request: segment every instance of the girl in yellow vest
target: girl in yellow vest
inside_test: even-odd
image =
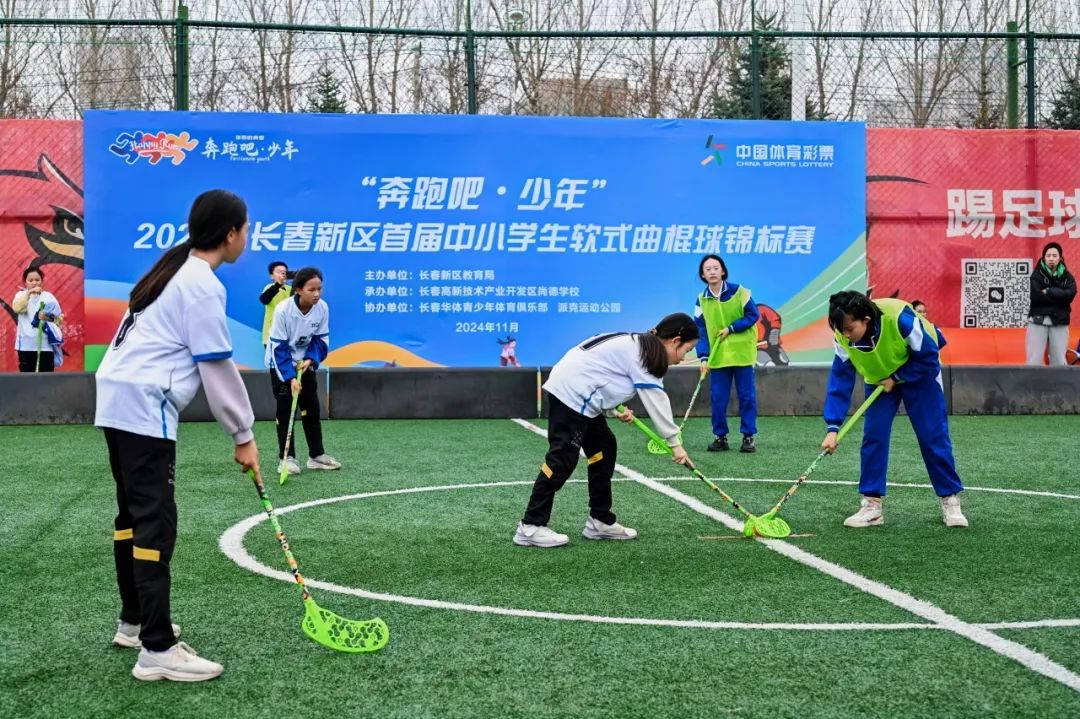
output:
[[[958,494],[964,489],[955,467],[942,384],[939,352],[946,340],[933,324],[916,313],[912,306],[899,299],[872,300],[860,292],[844,291],[830,296],[828,321],[835,334],[834,356],[824,409],[827,433],[821,448],[831,453],[837,446],[837,433],[848,411],[857,374],[863,377],[868,395],[874,385],[883,385],[884,391],[865,412],[859,490],[862,495],[860,510],[843,522],[847,527],[865,527],[883,524],[882,502],[886,492],[886,477],[892,425],[902,400],[914,431],[933,487],[940,499],[945,524],[950,527],[967,527],[968,523],[961,510]]]
[[[733,379],[739,400],[740,429],[743,436],[740,452],[756,452],[756,392],[754,368],[756,362],[758,337],[756,326],[759,319],[759,312],[749,289],[727,281],[728,273],[725,262],[718,256],[711,254],[704,257],[699,265],[699,277],[708,287],[698,297],[695,308],[695,319],[701,336],[696,351],[701,361],[701,374],[711,371],[712,422],[715,439],[708,447],[708,451],[729,451],[727,435],[729,431],[726,414]]]

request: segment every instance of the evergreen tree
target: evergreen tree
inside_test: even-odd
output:
[[[779,38],[768,36],[759,37],[761,88],[760,118],[765,119],[790,119],[792,84],[788,49]],[[713,115],[718,118],[745,119],[753,118],[753,82],[751,45],[747,42],[740,52],[736,64],[728,73],[726,92],[715,92],[712,103]],[[779,30],[775,13],[767,16],[757,16],[757,29],[766,30]],[[806,120],[826,119],[826,115],[814,106],[808,97],[806,103]]]
[[[1047,127],[1054,129],[1063,129],[1080,130],[1080,81],[1074,78],[1066,79],[1066,84],[1061,89],[1055,99],[1049,116],[1044,119]]]
[[[309,96],[308,112],[319,113],[347,113],[346,103],[341,94],[341,83],[328,66],[324,65],[316,73],[316,83],[315,87]]]

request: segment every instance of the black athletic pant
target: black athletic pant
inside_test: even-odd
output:
[[[320,420],[320,405],[317,393],[317,383],[314,370],[307,370],[302,375],[298,406],[310,457],[317,457],[325,453]],[[278,455],[279,459],[285,452],[285,443],[291,417],[292,398],[290,382],[281,382],[275,371],[271,369],[270,376],[277,405],[276,420],[278,441],[279,445]],[[289,447],[288,456],[296,457],[295,432]]]
[[[568,407],[549,393],[549,424],[548,428],[549,448],[540,472],[537,478],[522,523],[546,526],[550,519],[555,494],[567,481],[577,466],[580,450],[584,450],[587,461],[590,516],[606,524],[613,524],[617,518],[611,511],[612,497],[611,482],[616,462],[616,440],[603,415],[590,419]]]
[[[121,601],[120,620],[141,626],[140,638],[147,651],[163,651],[175,644],[170,618],[170,575],[169,566],[177,535],[177,511],[174,498],[175,462],[175,441],[149,437],[107,427],[104,431],[108,447],[111,470],[116,483],[118,512],[114,524],[114,554],[117,580]]]
[[[18,351],[19,371],[25,373],[34,373],[37,365],[39,372],[54,372],[54,355],[51,347],[44,346],[40,354],[40,364],[38,365],[38,353],[35,351]]]

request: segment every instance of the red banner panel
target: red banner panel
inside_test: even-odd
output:
[[[44,288],[56,296],[64,315],[64,362],[59,371],[82,371],[84,364],[84,271],[82,122],[75,121],[34,120],[0,120],[0,371],[17,371],[18,365],[15,351],[16,323],[10,303],[22,285],[22,271],[32,264],[40,266],[45,274]]]
[[[929,318],[941,328],[949,342],[943,358],[951,364],[1023,364],[1030,276],[1046,242],[1058,241],[1074,275],[1080,267],[1080,174],[1075,159],[1080,156],[1080,133],[1067,131],[908,129],[873,129],[868,131],[868,278],[873,296],[925,301]],[[1073,313],[1070,346],[1075,348],[1080,332],[1080,308]]]

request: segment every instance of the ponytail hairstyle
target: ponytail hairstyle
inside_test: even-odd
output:
[[[875,303],[866,295],[856,291],[841,291],[830,296],[829,301],[828,319],[830,327],[837,332],[843,332],[845,316],[850,316],[857,320],[870,319],[877,320],[881,314]]]
[[[235,194],[226,190],[217,189],[204,192],[194,200],[188,217],[189,240],[176,245],[163,254],[148,272],[140,279],[131,292],[129,300],[129,311],[134,314],[142,311],[157,299],[170,281],[187,260],[192,249],[213,250],[226,242],[229,232],[241,229],[247,220],[247,207],[243,200]]]
[[[665,317],[652,329],[647,333],[638,335],[640,347],[640,360],[648,372],[659,379],[665,376],[669,366],[669,360],[664,341],[677,338],[680,344],[697,341],[700,335],[696,322],[686,313],[675,313]]]

